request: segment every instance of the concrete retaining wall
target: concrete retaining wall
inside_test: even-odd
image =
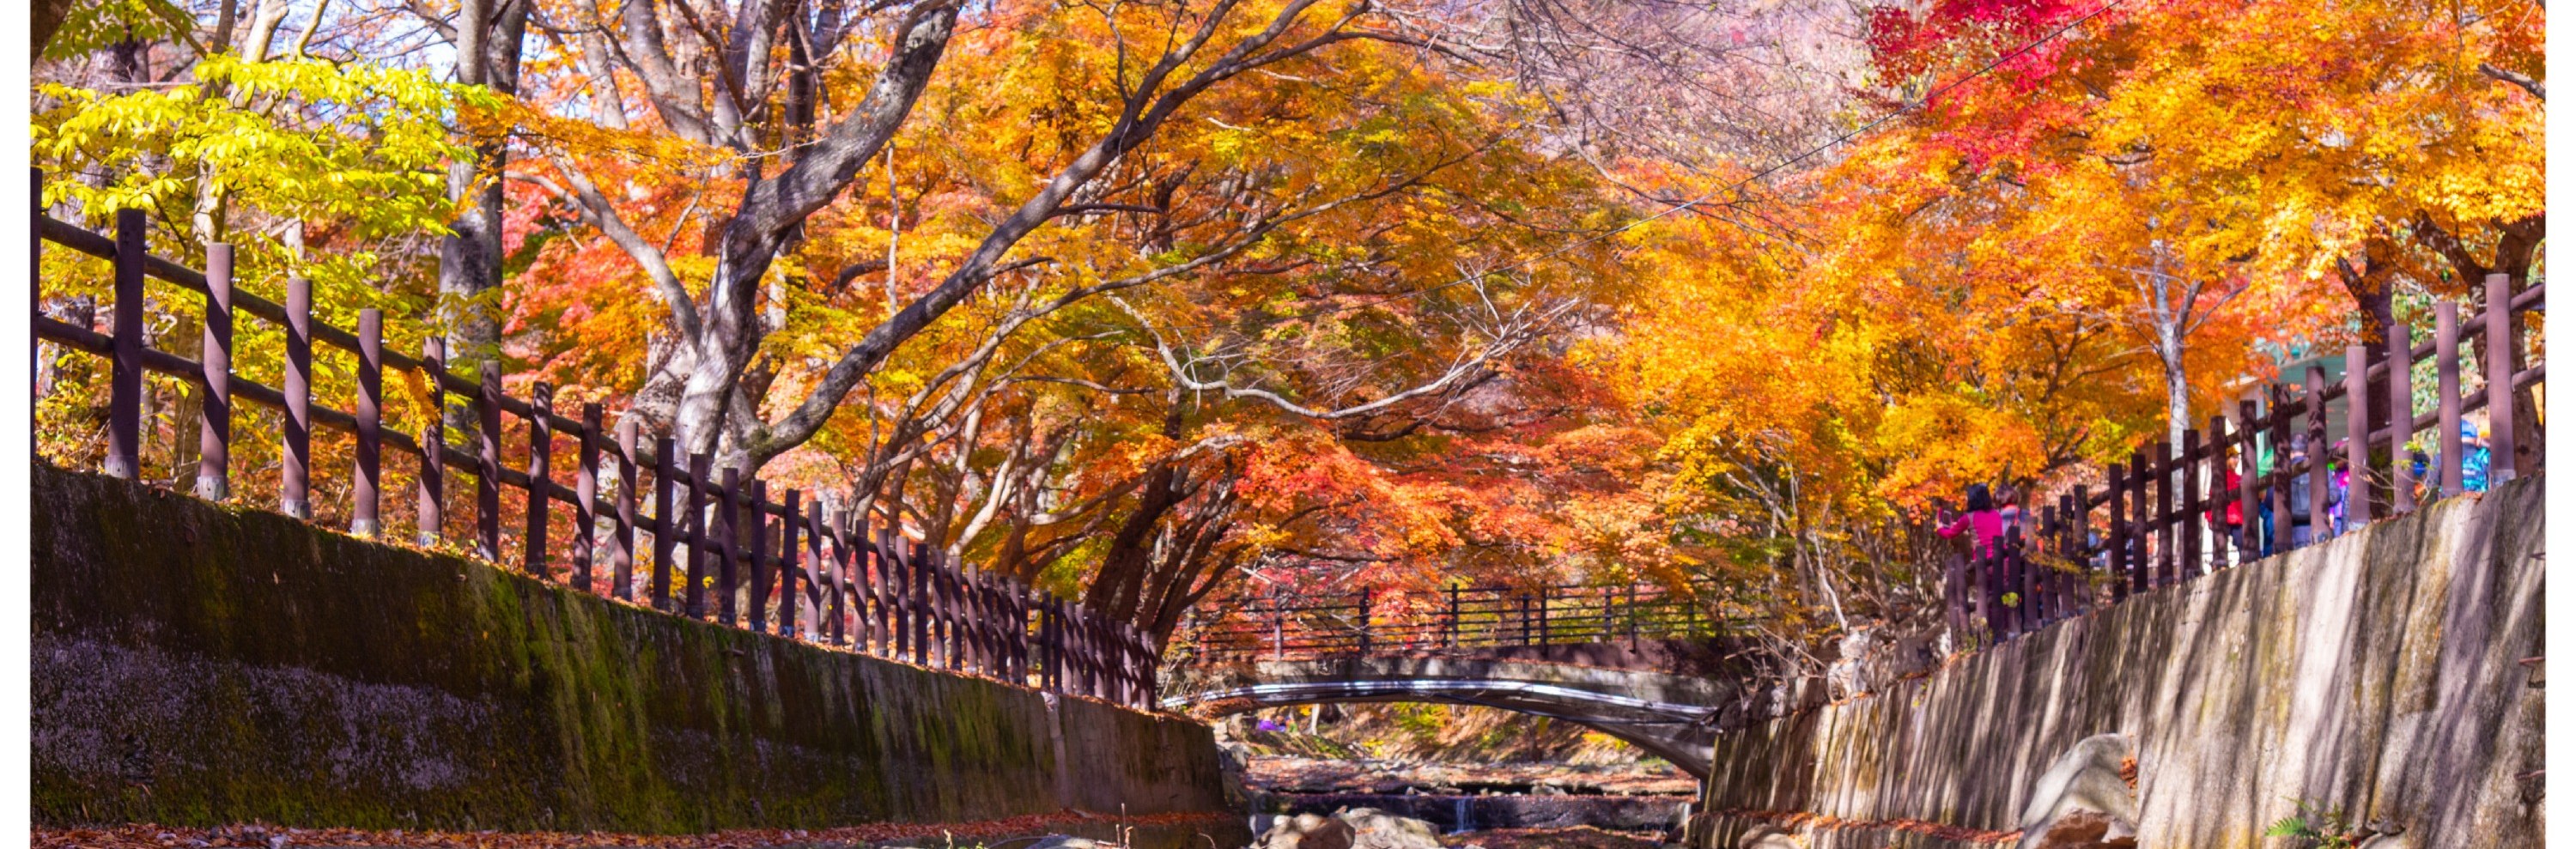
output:
[[[2346,812],[2350,823],[2398,833],[2381,845],[2432,847],[2538,846],[2542,838],[2538,778],[2523,776],[2542,767],[2540,672],[2518,661],[2542,653],[2543,480],[2533,476],[2479,497],[2455,499],[2327,543],[2162,590],[1954,662],[1922,680],[1721,734],[1692,842],[1704,847],[1770,846],[1758,832],[1782,827],[1806,847],[1961,846],[2019,842],[2063,782],[2040,780],[2080,739],[2114,733],[2135,758],[2133,813],[2137,846],[2227,849],[2289,845],[2260,832],[2305,801]]]
[[[747,633],[600,599],[459,559],[369,543],[266,512],[229,510],[174,493],[37,465],[33,485],[32,797],[38,823],[138,821],[204,825],[253,820],[289,825],[683,832],[746,826],[804,827],[878,821],[954,821],[1076,809],[1146,813],[1219,810],[1223,799],[1212,731],[1202,724]]]

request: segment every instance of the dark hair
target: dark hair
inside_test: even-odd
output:
[[[1986,485],[1982,483],[1972,483],[1967,486],[1965,495],[1966,501],[1966,509],[1971,512],[1990,511],[1994,509],[1993,499]]]

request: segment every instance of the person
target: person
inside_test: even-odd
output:
[[[2278,552],[2284,541],[2276,524],[2277,519],[2273,506],[2273,499],[2268,491],[2257,497],[2257,515],[2255,520],[2260,525],[2254,530],[2258,535],[2248,541],[2258,549],[2258,556],[2269,556]],[[2280,447],[2270,439],[2260,440],[2257,456],[2257,476],[2267,484],[2275,479],[2270,476],[2278,468]]]
[[[2422,500],[2427,502],[2468,492],[2483,491],[2487,485],[2490,454],[2479,423],[2471,418],[2464,416],[2460,423],[2461,458],[2456,461],[2436,454],[2432,457],[2430,467],[2424,474],[2425,496]],[[2460,463],[2462,484],[2460,493],[2443,490],[2444,471],[2452,461]]]
[[[2488,487],[2488,474],[2491,457],[2485,424],[2462,420],[2463,490],[2471,492],[2484,492]]]
[[[1997,488],[1997,510],[2000,526],[1997,532],[1999,537],[2023,526],[2025,515],[2020,503],[2018,489],[2012,486],[2007,485]]]
[[[2211,494],[2212,500],[2216,502],[2210,509],[2207,518],[2214,534],[2223,536],[2232,535],[2244,522],[2241,500],[2236,496],[2241,483],[2241,476],[2237,469],[2237,453],[2231,446],[2222,460],[2223,474],[2223,483],[2219,491]]]
[[[2351,473],[2348,463],[2341,459],[2348,456],[2348,438],[2335,441],[2330,461],[2329,500],[2327,507],[2330,534],[2339,535],[2347,530],[2347,510]]]
[[[2410,439],[2406,446],[2409,456],[2409,469],[2410,495],[2414,497],[2418,503],[2425,503],[2436,490],[2426,482],[2426,476],[2430,466],[2430,461],[2420,440]]]
[[[2003,516],[1997,509],[1991,492],[1984,483],[1971,483],[1965,490],[1965,512],[1935,531],[1945,538],[1952,538],[1964,531],[1972,533],[1972,552],[1977,555],[1990,555],[1995,549],[1994,541],[2003,534],[2005,526]]]

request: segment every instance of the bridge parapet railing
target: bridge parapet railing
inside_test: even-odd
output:
[[[2515,314],[2543,309],[2543,285],[2513,291],[2506,274],[2485,279],[2483,309],[2464,319],[2461,303],[2437,302],[2433,338],[2417,343],[2408,324],[2393,323],[2380,346],[2348,345],[2341,380],[2330,380],[2322,363],[2308,367],[2297,386],[2278,383],[2250,393],[2230,413],[2211,417],[2207,430],[2185,430],[2180,447],[2163,440],[2107,467],[2101,490],[2079,483],[2050,503],[2030,505],[1992,545],[1971,545],[1946,563],[1946,615],[1952,632],[1988,642],[2006,640],[2136,595],[2308,545],[2433,502],[2536,472],[2541,452],[2531,451],[2528,469],[2516,446],[2540,436],[2515,432],[2517,395],[2544,382],[2546,364],[2515,326]],[[2466,415],[2483,409],[2488,423],[2483,482],[2462,424]],[[2434,444],[2428,457],[2407,449],[2424,432]],[[2418,385],[2418,371],[2430,372],[2431,392]],[[2465,369],[2463,352],[2480,354]]]
[[[42,271],[35,282],[37,358],[50,345],[107,359],[103,471],[128,481],[145,479],[147,458],[179,481],[192,470],[199,498],[234,501],[237,400],[277,411],[276,511],[306,521],[344,506],[317,502],[316,493],[346,493],[345,526],[351,534],[393,542],[386,514],[408,512],[413,532],[405,544],[448,549],[462,536],[466,553],[500,566],[513,559],[530,576],[693,618],[1150,710],[1154,700],[1156,658],[1144,633],[1073,602],[948,557],[790,487],[772,496],[769,482],[735,468],[713,469],[708,453],[683,454],[668,434],[644,442],[634,415],[607,430],[602,403],[584,403],[575,418],[556,413],[553,387],[538,381],[527,399],[505,393],[499,359],[486,358],[472,379],[451,372],[442,340],[430,332],[417,359],[385,348],[385,318],[379,309],[359,310],[354,331],[315,321],[311,281],[288,276],[281,303],[235,288],[231,247],[210,245],[204,271],[149,254],[144,212],[120,209],[112,238],[50,217],[41,205],[43,174],[38,170],[34,249],[40,261],[48,243],[111,264],[108,331],[47,314]],[[243,312],[283,330],[283,367],[276,388],[250,380],[235,370],[236,319]],[[161,459],[147,455],[143,394],[153,373],[178,381],[169,388],[198,398],[196,422],[153,416],[152,434],[169,434]],[[314,436],[330,430],[352,442],[346,486],[315,486]],[[155,348],[146,316],[201,317],[193,356]],[[386,371],[414,377],[401,405],[385,403]],[[36,397],[94,389],[73,380],[40,381]],[[407,472],[415,498],[388,505],[389,481]],[[316,395],[344,393],[350,408],[334,409]],[[389,413],[419,424],[417,433],[389,426]],[[341,359],[342,368],[315,369],[316,354]],[[404,464],[385,465],[387,448]]]
[[[1677,588],[1651,583],[1611,585],[1463,586],[1417,591],[1362,589],[1341,593],[1231,597],[1201,607],[1175,636],[1176,662],[1181,664],[1431,654],[1472,654],[1510,647],[1613,643],[1715,637],[1724,629],[1709,607],[1711,584],[1700,582]]]

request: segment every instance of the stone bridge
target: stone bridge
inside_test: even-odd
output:
[[[1576,723],[1602,732],[1673,763],[1697,778],[1707,777],[1720,708],[1738,701],[1732,678],[1702,674],[1711,653],[1703,641],[1673,640],[1493,647],[1475,651],[1261,660],[1198,667],[1168,682],[1163,707],[1213,718],[1265,708],[1323,703],[1426,702],[1488,707]]]

